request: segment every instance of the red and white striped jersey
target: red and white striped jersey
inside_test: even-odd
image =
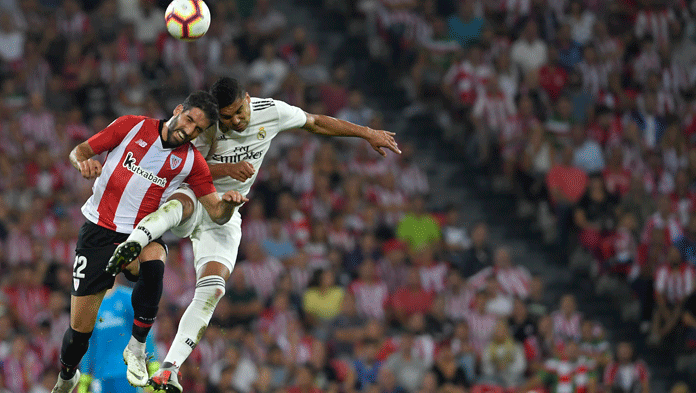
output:
[[[484,64],[476,66],[472,65],[468,60],[458,64],[453,64],[449,69],[444,77],[444,82],[448,85],[452,86],[453,91],[459,98],[462,103],[469,105],[474,105],[479,91],[486,81],[494,76],[492,68]]]
[[[490,130],[500,133],[509,117],[515,114],[515,107],[511,100],[502,92],[498,91],[479,94],[475,102],[472,114],[475,118],[480,118],[485,126]]]
[[[486,285],[486,282],[490,276],[494,275],[505,293],[512,296],[516,296],[525,299],[529,296],[529,284],[531,280],[531,275],[525,267],[521,266],[511,266],[513,267],[503,269],[494,267],[487,267],[469,278],[469,285],[473,288],[477,289],[482,288]]]
[[[671,268],[668,264],[664,264],[658,267],[655,276],[655,292],[663,295],[668,303],[673,304],[678,303],[690,295],[694,289],[694,284],[695,272],[693,266],[683,261],[677,268]]]
[[[349,285],[349,290],[354,296],[356,300],[356,304],[359,314],[368,318],[375,318],[381,320],[385,318],[385,306],[389,299],[389,293],[386,284],[380,281],[368,283],[358,279]]]
[[[686,90],[690,86],[687,70],[679,63],[675,61],[671,61],[670,64],[662,68],[662,87],[667,90],[675,94],[679,94],[682,90]]]
[[[675,16],[668,8],[663,10],[640,10],[635,21],[635,33],[638,38],[641,39],[646,35],[651,35],[656,45],[660,44],[669,43],[670,39],[669,34],[669,24],[671,20],[674,20]]]
[[[663,217],[659,212],[656,212],[649,217],[644,226],[641,236],[641,243],[649,243],[652,233],[654,229],[664,229],[666,239],[675,239],[679,234],[684,233],[677,216],[675,214],[671,214],[667,217]]]
[[[591,93],[593,97],[597,97],[601,89],[606,88],[608,83],[608,76],[613,69],[613,64],[606,62],[599,62],[589,63],[585,61],[581,61],[577,66],[582,78],[584,88]]]
[[[426,291],[432,291],[438,293],[442,292],[445,288],[445,283],[448,271],[448,264],[434,262],[428,266],[420,266],[419,271],[420,279],[422,288]]]
[[[644,83],[649,72],[650,71],[660,71],[661,65],[661,61],[659,56],[656,51],[642,51],[634,63],[633,68],[634,76],[637,81],[641,83]]]
[[[564,340],[572,340],[576,341],[580,339],[581,335],[581,331],[582,315],[578,312],[574,313],[567,319],[561,311],[556,311],[551,314],[554,334],[554,337]]]
[[[163,123],[162,121],[141,116],[124,116],[117,119],[103,130],[90,138],[87,142],[96,154],[109,151],[102,169],[102,174],[97,178],[92,188],[93,194],[82,207],[82,212],[89,221],[120,233],[130,233],[137,222],[157,209],[182,183],[186,182],[198,198],[216,191],[207,165],[201,154],[189,143],[173,148],[164,148],[160,134]]]
[[[242,262],[239,267],[241,268],[245,278],[247,286],[253,288],[264,302],[271,297],[276,285],[277,281],[285,270],[285,268],[280,261],[272,257],[267,257],[264,261],[246,261]]]
[[[472,345],[477,354],[481,355],[483,350],[489,343],[495,328],[497,321],[497,317],[491,314],[481,314],[474,310],[466,314],[465,318],[470,330],[470,336]]]
[[[606,386],[613,388],[617,387],[622,391],[627,392],[632,391],[636,391],[636,387],[649,380],[649,372],[644,362],[639,360],[632,363],[626,364],[620,364],[613,362],[608,365],[604,371],[603,381]]]
[[[306,267],[293,266],[288,269],[291,280],[293,292],[299,294],[303,294],[307,287],[313,275],[314,269],[304,266]]]
[[[451,289],[446,289],[443,295],[445,306],[445,314],[450,320],[457,321],[464,320],[467,314],[471,312],[475,295],[473,291],[465,289],[461,289],[457,292],[452,291]]]

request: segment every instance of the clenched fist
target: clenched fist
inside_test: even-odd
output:
[[[100,162],[96,160],[92,159],[88,159],[83,161],[78,162],[78,169],[83,177],[87,179],[94,179],[100,175],[102,171],[102,166]]]
[[[255,172],[255,170],[252,164],[246,161],[242,161],[237,163],[232,164],[228,164],[227,173],[232,178],[241,182],[245,181],[252,177]]]

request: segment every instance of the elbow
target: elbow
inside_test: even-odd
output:
[[[214,222],[219,225],[223,225],[227,223],[230,219],[230,216],[226,216],[225,215],[214,218],[213,217],[213,222]]]

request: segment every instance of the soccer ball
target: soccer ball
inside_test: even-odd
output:
[[[203,36],[207,31],[210,24],[211,18],[209,9],[203,0],[173,0],[166,9],[165,16],[166,26],[169,33],[175,38],[185,41],[193,41]]]

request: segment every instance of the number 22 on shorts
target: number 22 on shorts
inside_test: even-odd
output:
[[[83,272],[87,265],[87,258],[82,255],[76,255],[74,264],[73,269],[73,282],[74,290],[77,291],[81,279],[85,277],[85,275]]]

